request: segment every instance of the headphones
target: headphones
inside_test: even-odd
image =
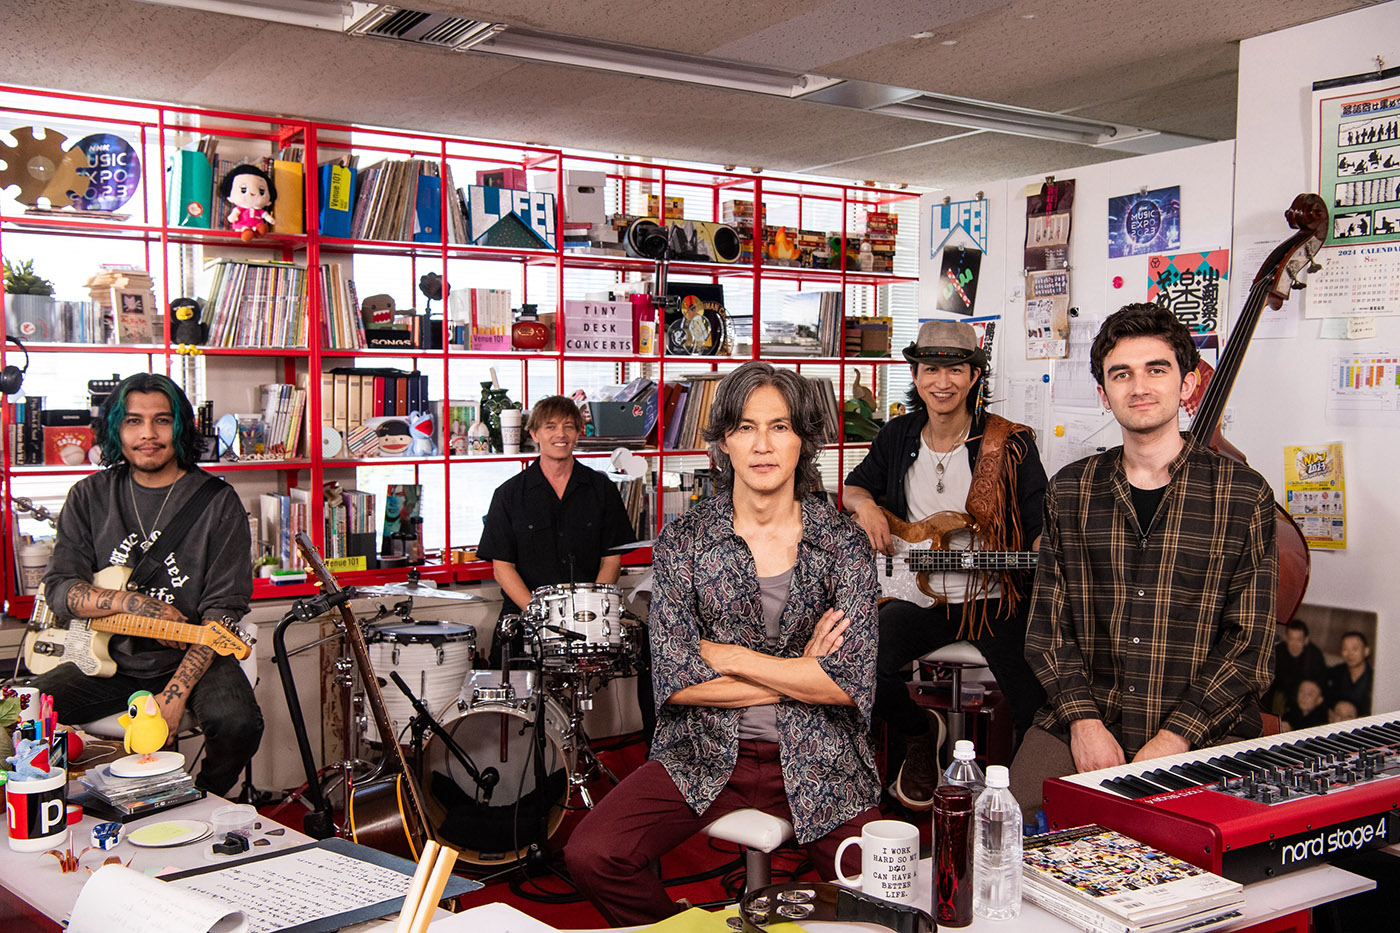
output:
[[[24,353],[25,361],[23,369],[12,365],[6,365],[0,372],[0,394],[9,395],[17,393],[21,389],[23,376],[27,371],[29,359],[27,350],[18,338],[7,335],[5,340],[19,346]]]

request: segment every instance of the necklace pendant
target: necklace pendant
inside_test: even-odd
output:
[[[944,492],[944,482],[940,479],[936,485],[936,492],[940,494]]]

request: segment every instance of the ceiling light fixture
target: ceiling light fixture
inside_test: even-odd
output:
[[[627,74],[789,97],[795,97],[832,84],[840,80],[821,76],[702,56],[522,28],[511,27],[476,46],[474,51],[535,61],[578,66]]]
[[[334,31],[344,31],[353,11],[352,3],[339,0],[140,0],[152,4],[243,17]]]

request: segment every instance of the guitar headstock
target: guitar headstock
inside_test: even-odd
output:
[[[235,626],[233,631],[217,621],[207,621],[204,626],[209,630],[208,645],[220,656],[232,655],[239,661],[245,660],[251,654],[251,645],[254,640],[244,629]]]
[[[326,566],[310,537],[305,531],[299,531],[295,538],[297,547],[308,567],[327,593],[338,593],[340,589],[333,575]]]

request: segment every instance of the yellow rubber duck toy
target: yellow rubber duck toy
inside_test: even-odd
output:
[[[129,697],[127,712],[117,720],[125,730],[124,747],[127,753],[140,753],[142,762],[150,760],[154,753],[163,748],[168,737],[169,729],[151,692],[142,690],[135,692]]]

